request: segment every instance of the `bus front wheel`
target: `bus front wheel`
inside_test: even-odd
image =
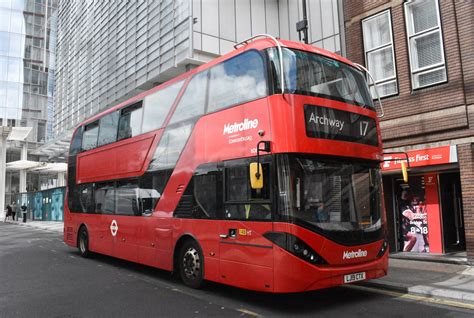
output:
[[[85,226],[82,226],[79,231],[78,240],[78,246],[79,252],[82,257],[86,258],[90,257],[91,253],[89,250],[88,244],[89,244],[88,234],[87,230]]]
[[[196,241],[192,240],[187,240],[182,246],[180,252],[179,264],[180,274],[182,280],[184,284],[190,287],[195,288],[200,288],[202,285],[204,280],[203,275],[203,265],[204,259],[200,248]]]

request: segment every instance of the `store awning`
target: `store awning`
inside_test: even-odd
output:
[[[46,156],[50,159],[48,160],[57,161],[61,161],[66,159],[69,148],[69,144],[73,133],[72,129],[59,136],[55,139],[48,142],[34,150],[29,153],[33,155]]]
[[[42,172],[57,173],[66,172],[67,170],[67,164],[65,163],[45,163],[47,164],[39,167],[36,167],[29,170],[31,172],[37,172],[44,173]]]
[[[26,160],[17,160],[19,161],[15,161],[6,163],[6,170],[9,171],[13,171],[28,170],[30,169],[39,167],[47,163],[43,162],[41,162]]]
[[[16,161],[10,162],[6,164],[6,171],[18,171],[25,170],[29,172],[36,173],[59,173],[67,171],[67,163],[55,163],[41,162],[26,160],[20,160]]]
[[[32,130],[32,127],[12,127],[12,129],[8,137],[7,138],[8,141],[24,141]]]

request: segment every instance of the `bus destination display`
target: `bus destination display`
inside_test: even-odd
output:
[[[307,137],[329,139],[360,143],[374,146],[378,146],[378,141],[375,120],[369,117],[358,114],[320,106],[310,105],[304,105],[306,133]]]

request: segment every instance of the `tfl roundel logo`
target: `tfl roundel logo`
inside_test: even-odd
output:
[[[111,222],[110,229],[112,236],[116,236],[116,235],[118,231],[118,226],[116,220],[114,220]]]

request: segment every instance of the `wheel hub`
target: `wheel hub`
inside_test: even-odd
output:
[[[197,277],[198,277],[200,270],[200,260],[198,251],[194,248],[190,247],[185,253],[183,259],[183,265],[184,273],[188,279],[189,278],[193,279]]]
[[[83,233],[82,233],[80,241],[80,248],[82,253],[85,253],[86,251],[86,241],[87,239],[85,234]]]

